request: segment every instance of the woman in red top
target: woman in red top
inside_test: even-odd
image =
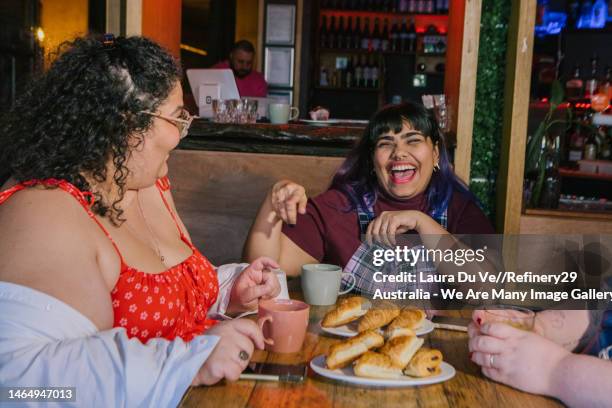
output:
[[[261,258],[249,265],[232,265],[216,269],[192,244],[188,233],[176,212],[166,175],[168,154],[186,134],[192,118],[184,109],[179,67],[174,59],[155,43],[143,38],[105,38],[102,40],[77,38],[18,102],[3,126],[0,143],[0,162],[7,166],[9,177],[0,190],[0,280],[27,286],[58,298],[86,316],[101,330],[119,326],[126,328],[127,334],[144,342],[155,337],[191,339],[205,332],[222,338],[195,378],[194,383],[212,384],[222,378],[235,379],[245,367],[255,346],[263,346],[261,331],[252,321],[238,320],[219,323],[209,317],[211,312],[232,313],[255,309],[259,298],[274,297],[280,292],[279,284],[271,270],[279,266],[271,259]]]

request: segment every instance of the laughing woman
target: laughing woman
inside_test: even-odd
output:
[[[366,294],[373,291],[371,262],[363,262],[371,254],[366,243],[361,242],[361,234],[390,237],[407,232],[416,232],[421,236],[455,234],[493,234],[492,226],[463,182],[454,174],[449,161],[443,136],[432,113],[419,104],[405,103],[384,108],[374,115],[360,140],[335,175],[329,189],[313,199],[308,199],[303,186],[287,180],[277,182],[270,190],[251,229],[244,251],[245,258],[254,260],[257,256],[266,255],[278,260],[282,268],[290,275],[298,275],[302,264],[322,262],[340,265],[356,279],[357,290]],[[431,265],[417,265],[417,269],[431,268]]]
[[[249,265],[228,265],[215,268],[194,245],[174,205],[167,175],[169,154],[186,134],[192,119],[183,107],[180,66],[161,46],[141,37],[115,38],[107,36],[102,40],[82,37],[64,46],[62,54],[19,100],[0,125],[0,161],[10,176],[0,189],[0,385],[72,386],[93,406],[176,406],[188,385],[213,384],[223,379],[236,380],[248,363],[255,347],[263,347],[262,332],[254,322],[244,319],[216,322],[215,315],[256,309],[259,298],[275,297],[281,289],[271,269],[278,266],[274,261],[262,258]]]

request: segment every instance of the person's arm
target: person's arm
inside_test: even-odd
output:
[[[540,335],[533,332],[524,331],[502,323],[485,323],[479,326],[475,321],[467,328],[470,337],[469,346],[471,360],[482,367],[483,374],[494,380],[528,392],[545,395],[557,398],[570,406],[599,407],[610,406],[612,399],[609,394],[612,384],[612,363],[590,356],[574,354]]]
[[[605,310],[546,310],[541,312],[537,313],[536,317],[534,330],[538,333],[571,351],[574,350],[579,351],[585,348],[595,337],[600,329]]]
[[[24,386],[49,387],[75,387],[76,399],[75,407],[84,405],[113,407],[152,406],[177,406],[184,392],[193,382],[201,368],[217,344],[218,338],[214,336],[199,336],[187,344],[178,338],[172,342],[164,339],[153,339],[144,344],[137,339],[128,339],[125,330],[117,328],[83,337],[40,341],[40,326],[28,330],[24,327],[17,329],[13,321],[11,328],[5,327],[0,338],[0,383],[4,386],[20,387]],[[35,321],[28,323],[33,326]]]
[[[317,263],[316,259],[298,246],[282,232],[283,221],[290,225],[295,225],[297,221],[297,213],[305,214],[307,201],[304,187],[287,180],[276,183],[268,193],[260,208],[248,235],[243,252],[243,258],[249,263],[259,257],[264,256],[277,260],[281,268],[290,276],[299,275],[301,266],[308,263]]]
[[[550,395],[559,399],[567,405],[571,407],[609,407],[612,403],[612,395],[609,394],[612,389],[612,362],[597,358],[592,356],[575,354],[569,354],[558,364],[557,368],[553,373],[550,386]]]

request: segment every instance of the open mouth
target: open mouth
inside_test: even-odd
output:
[[[411,165],[403,164],[398,164],[392,166],[389,171],[391,181],[397,184],[401,184],[410,182],[416,174],[416,167]]]

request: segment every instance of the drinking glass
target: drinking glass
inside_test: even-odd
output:
[[[483,323],[497,322],[506,324],[525,331],[532,331],[535,323],[535,314],[532,310],[518,306],[510,305],[493,305],[484,307]]]

